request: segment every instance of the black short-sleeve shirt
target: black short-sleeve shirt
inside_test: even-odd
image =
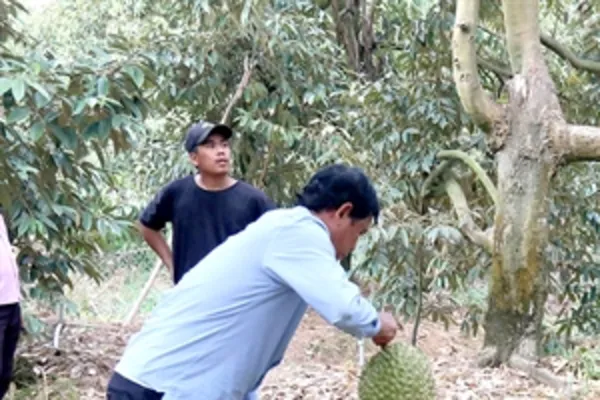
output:
[[[243,181],[238,181],[229,188],[219,191],[209,191],[201,188],[196,184],[193,175],[174,181],[162,188],[143,211],[139,221],[147,227],[156,230],[161,230],[170,222],[173,228],[172,246],[174,270],[174,283],[178,282],[182,276],[228,237],[241,231],[267,211],[275,208],[275,204],[263,191]]]

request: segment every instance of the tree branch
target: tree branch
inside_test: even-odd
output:
[[[464,235],[473,243],[483,247],[487,251],[491,254],[493,251],[493,234],[494,228],[491,227],[484,231],[477,227],[471,216],[471,212],[465,195],[460,185],[449,171],[454,162],[459,160],[466,164],[476,175],[481,182],[492,199],[495,205],[497,205],[497,191],[492,181],[479,164],[465,152],[457,150],[448,150],[438,152],[437,157],[445,160],[433,172],[424,183],[421,190],[421,197],[425,197],[436,179],[443,175],[445,190],[451,201],[459,222],[459,228]]]
[[[540,33],[540,43],[560,57],[571,63],[574,68],[594,73],[600,73],[600,61],[590,60],[578,56],[565,45],[560,42],[549,35],[544,33]],[[490,35],[493,36],[499,40],[504,40],[503,36],[496,33],[485,27],[480,25],[478,28]],[[490,64],[490,68],[495,65]],[[510,75],[513,74],[511,70]]]
[[[584,161],[600,161],[600,127],[596,127],[581,125],[568,125],[566,134],[564,140],[566,141],[563,148],[566,148],[565,158],[567,162]]]
[[[254,64],[250,65],[250,61],[248,55],[244,59],[244,71],[243,75],[233,96],[229,102],[223,115],[221,119],[221,123],[227,123],[234,105],[238,102],[242,95],[244,90],[249,83],[251,77]]]
[[[508,68],[502,66],[492,61],[484,59],[478,56],[477,61],[478,65],[483,68],[493,72],[498,75],[504,78],[508,79],[513,77],[512,71]]]
[[[375,79],[376,75],[373,60],[373,53],[375,37],[373,28],[373,24],[375,16],[375,11],[377,7],[377,0],[372,0],[368,6],[367,1],[363,0],[362,5],[362,11],[363,19],[361,32],[363,53],[363,64],[366,72],[370,79]]]
[[[507,46],[511,68],[514,73],[521,73],[535,67],[538,61],[542,57],[541,46],[539,39],[540,35],[539,28],[539,0],[504,0],[502,3]]]
[[[452,48],[453,54],[453,76],[461,102],[474,121],[485,130],[489,130],[495,122],[501,119],[504,112],[501,106],[493,101],[484,91],[478,75],[476,50],[474,44],[474,37],[477,26],[480,4],[480,0],[458,0],[456,11],[456,20],[453,30]]]
[[[423,184],[421,188],[421,199],[425,199],[429,194],[433,185],[436,180],[444,175],[449,168],[453,165],[456,160],[454,159],[444,160],[437,168],[435,168],[432,172],[427,178]]]
[[[437,154],[437,158],[444,159],[454,159],[462,161],[464,163],[474,172],[485,188],[487,192],[493,201],[496,207],[498,203],[498,197],[496,187],[484,170],[476,161],[465,152],[458,150],[442,150]]]
[[[549,35],[544,33],[540,33],[540,42],[547,48],[563,59],[571,63],[572,66],[577,69],[594,73],[600,73],[600,62],[598,61],[586,59],[578,56],[565,45],[560,42]],[[485,68],[494,71],[500,75],[504,75],[508,77],[512,77],[513,73],[510,69],[503,68],[495,63],[484,60],[480,58],[478,60],[480,65]],[[479,26],[478,28],[499,40],[504,40],[503,36],[496,33],[483,26]]]
[[[459,228],[464,235],[472,242],[482,247],[491,254],[493,251],[493,242],[492,238],[493,228],[488,229],[484,232],[478,228],[472,218],[470,209],[463,191],[459,183],[452,177],[447,174],[445,182],[445,187],[448,195],[452,203],[459,222]]]
[[[600,62],[581,58],[565,46],[550,36],[542,33],[540,36],[541,43],[560,57],[570,62],[572,66],[577,69],[595,73],[600,73]]]

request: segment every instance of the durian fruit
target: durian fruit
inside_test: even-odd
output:
[[[359,400],[436,400],[436,394],[435,381],[428,358],[420,349],[407,343],[398,342],[389,345],[369,359],[361,374],[358,387]]]

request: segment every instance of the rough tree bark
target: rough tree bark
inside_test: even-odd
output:
[[[562,164],[567,162],[600,160],[600,128],[570,125],[566,122],[542,52],[542,44],[559,54],[565,48],[541,35],[538,20],[538,0],[503,0],[502,5],[512,78],[509,82],[509,103],[503,107],[496,103],[484,92],[477,74],[477,59],[474,37],[478,22],[480,0],[458,0],[453,35],[453,71],[457,90],[464,108],[488,134],[490,146],[497,159],[497,198],[492,247],[492,263],[484,345],[487,354],[486,363],[493,365],[511,362],[515,350],[528,330],[535,328],[539,341],[547,286],[547,272],[544,268],[544,249],[548,241],[547,221],[549,189],[553,175]],[[447,185],[448,192],[455,194],[453,202],[458,213],[467,214],[465,201],[458,196],[454,183],[450,180]],[[590,70],[597,68],[597,63],[572,60],[575,56],[567,52],[563,56],[574,65]],[[484,234],[480,232],[471,236],[477,238]]]
[[[375,48],[375,37],[373,27],[373,23],[377,4],[377,0],[331,0],[330,2],[332,15],[336,26],[336,34],[338,42],[345,48],[349,66],[355,73],[364,73],[369,79],[374,80],[378,77],[381,71],[380,67],[381,63],[377,63],[373,52]],[[325,1],[328,7],[329,3]]]

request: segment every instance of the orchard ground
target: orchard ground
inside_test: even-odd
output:
[[[121,324],[149,275],[149,271],[121,268],[99,286],[82,277],[75,284],[75,289],[68,297],[76,303],[80,311],[78,316],[68,314],[59,335],[54,334],[58,318],[55,312],[32,310],[51,327],[44,338],[36,341],[23,340],[18,351],[17,382],[20,387],[9,394],[8,399],[18,400],[25,399],[103,399],[106,382],[126,343],[127,338],[137,330],[169,283],[166,272],[162,273],[144,302],[134,323],[126,327]],[[357,400],[358,364],[358,348],[356,340],[330,326],[311,310],[304,319],[287,353],[283,364],[270,372],[261,389],[261,400],[273,400],[278,399]],[[575,398],[568,393],[538,383],[523,373],[509,368],[481,369],[476,366],[477,352],[481,348],[482,332],[475,337],[467,337],[456,325],[445,330],[443,324],[424,320],[420,326],[418,345],[430,357],[436,378],[440,399],[558,399]],[[550,358],[544,362],[545,367],[564,377],[598,364],[600,352],[592,349],[583,356],[564,358]],[[397,340],[410,341],[413,325],[409,320]],[[588,388],[580,399],[600,398],[600,390]],[[366,340],[366,359],[378,349]],[[458,320],[463,310],[457,309],[455,313]]]

